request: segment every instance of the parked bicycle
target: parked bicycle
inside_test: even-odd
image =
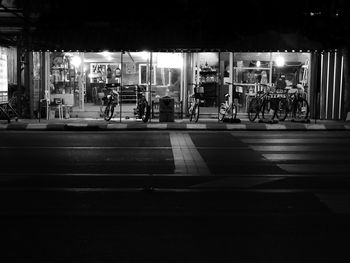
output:
[[[189,83],[189,85],[193,85],[194,87],[194,93],[189,96],[189,103],[188,108],[189,120],[191,121],[198,122],[199,116],[199,102],[200,96],[199,91],[200,85],[195,83]]]
[[[286,92],[282,90],[278,90],[274,92],[270,91],[274,88],[267,85],[262,85],[267,87],[266,92],[262,91],[258,91],[256,97],[251,99],[249,103],[248,110],[248,116],[249,120],[253,122],[258,116],[261,121],[267,119],[274,120],[277,116],[277,119],[282,118],[286,115],[285,108],[280,101],[287,97]]]
[[[229,103],[229,99],[230,95],[229,94],[225,94],[225,102],[220,105],[219,113],[218,117],[219,121],[223,121],[225,117],[226,116],[231,115],[231,119],[236,119],[237,113],[237,105],[233,102]],[[230,85],[233,83],[227,83],[229,82],[225,83]]]
[[[2,118],[6,119],[8,123],[10,123],[12,118],[14,118],[16,122],[17,120],[18,122],[18,116],[19,118],[17,111],[15,110],[17,101],[17,98],[13,96],[14,97],[10,98],[7,102],[1,101],[0,102],[0,119],[2,119]]]
[[[302,89],[297,86],[294,86],[289,92],[287,97],[283,101],[282,99],[279,106],[281,112],[283,111],[286,113],[277,117],[280,121],[284,121],[289,113],[290,115],[291,113],[291,121],[304,120],[308,121],[309,115],[309,105],[306,99],[305,98],[305,94]]]
[[[137,106],[138,107],[134,108],[134,115],[139,119],[146,123],[149,119],[150,117],[150,113],[151,109],[146,98],[146,93],[149,91],[146,91],[146,86],[141,85],[137,85],[137,92],[136,90],[137,96]]]

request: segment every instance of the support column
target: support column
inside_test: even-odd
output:
[[[17,101],[16,106],[17,106],[16,110],[20,117],[21,117],[22,111],[22,106],[20,100],[20,96],[22,89],[21,90],[22,85],[22,81],[21,74],[22,76],[21,67],[22,63],[21,61],[22,53],[20,40],[18,38],[17,45],[17,83]]]
[[[188,56],[187,53],[183,53],[183,65],[181,70],[181,74],[182,78],[180,89],[180,101],[182,101],[182,107],[181,112],[184,113],[186,112],[186,108],[187,94],[188,93],[187,90],[188,84],[187,86],[188,81],[187,76],[188,78],[187,69],[187,60]],[[181,119],[182,118],[184,117],[182,113]]]
[[[343,73],[344,77],[343,90],[343,97],[344,107],[342,113],[342,119],[345,120],[350,121],[350,79],[349,56],[350,56],[348,48],[344,48],[343,51]]]

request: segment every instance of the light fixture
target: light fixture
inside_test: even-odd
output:
[[[276,62],[276,66],[279,67],[283,67],[285,64],[285,60],[282,56],[278,56],[275,61]]]
[[[183,64],[183,60],[181,54],[179,53],[159,53],[157,59],[157,67],[162,68],[181,68]]]
[[[142,51],[141,53],[140,51],[141,58],[145,60],[150,58],[150,52],[146,51]]]
[[[256,64],[257,67],[260,67],[261,66],[261,62],[259,61],[257,61]]]
[[[71,59],[71,64],[76,67],[78,68],[80,66],[81,62],[82,62],[80,57],[78,56],[73,56]]]
[[[108,51],[104,51],[99,53],[103,56],[105,56],[103,57],[109,61],[113,60],[112,59],[112,54],[111,56],[112,53]]]

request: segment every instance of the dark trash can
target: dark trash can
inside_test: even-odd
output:
[[[166,96],[164,97],[159,99],[159,122],[174,122],[174,99],[170,97]]]

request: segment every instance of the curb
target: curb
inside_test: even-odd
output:
[[[44,123],[12,123],[8,124],[0,124],[0,130],[15,130],[44,131],[106,131],[129,130],[193,130],[191,131],[200,130],[218,131],[221,130],[229,131],[238,130],[250,130],[254,131],[258,130],[285,131],[291,130],[296,131],[305,131],[312,130],[310,131],[339,130],[350,130],[350,124],[330,124],[332,125],[322,124],[288,123],[284,124],[278,123],[274,124],[262,123],[249,123],[245,124],[239,123],[235,124],[225,123],[210,123],[206,124],[198,123],[113,123],[99,124],[77,123],[54,123],[50,124]]]

